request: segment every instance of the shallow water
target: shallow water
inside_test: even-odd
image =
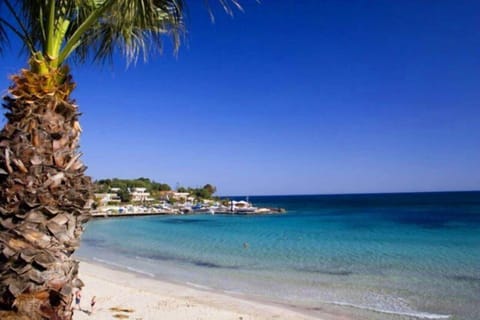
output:
[[[267,216],[232,216],[214,215],[138,217],[90,221],[87,227],[78,256],[104,263],[108,263],[147,275],[236,294],[243,294],[299,307],[308,310],[322,309],[326,306],[339,306],[351,310],[372,310],[380,317],[440,319],[478,319],[480,314],[478,299],[480,295],[480,192],[464,193],[433,193],[319,196],[290,196],[250,197],[250,201],[259,206],[285,207],[288,214]]]

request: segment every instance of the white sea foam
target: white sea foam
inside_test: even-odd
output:
[[[156,276],[152,273],[148,272],[138,269],[131,267],[126,267],[128,270],[136,273],[147,275],[151,277],[155,277]]]
[[[95,257],[93,257],[93,260],[97,261],[103,264],[110,265],[119,268],[128,270],[133,272],[136,273],[151,276],[149,277],[154,277],[156,276],[152,273],[139,269],[138,269],[131,267],[125,266],[120,264],[105,260]]]
[[[413,317],[421,319],[447,319],[451,317],[450,315],[443,315],[423,312],[411,311],[396,311],[385,309],[360,305],[355,304],[346,302],[338,301],[330,301],[326,303],[328,303],[342,306],[346,306],[360,309],[369,310],[382,313],[399,315]]]
[[[223,292],[227,294],[240,295],[244,295],[246,294],[240,291],[228,290],[224,290]]]
[[[191,286],[197,288],[205,290],[210,290],[213,288],[206,286],[190,282],[186,282],[186,284]]]
[[[125,266],[106,260],[95,257],[93,257],[93,260],[96,261],[100,262],[100,263],[109,265],[121,268],[125,268]]]

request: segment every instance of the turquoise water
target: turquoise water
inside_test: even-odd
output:
[[[437,319],[480,319],[480,192],[463,193],[436,193],[359,195],[250,197],[250,201],[259,206],[282,207],[288,210],[287,214],[267,216],[242,216],[206,215],[121,218],[89,221],[78,254],[82,258],[110,264],[149,276],[227,292],[282,303],[312,312],[329,307],[342,308],[371,320],[373,314],[380,319],[412,319],[416,318]]]

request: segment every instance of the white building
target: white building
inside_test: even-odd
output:
[[[141,202],[154,201],[154,198],[151,197],[149,192],[146,192],[146,188],[133,188],[130,192],[132,202]]]
[[[174,192],[172,198],[178,201],[185,202],[192,202],[196,199],[194,197],[189,194],[191,193],[185,192]]]
[[[101,206],[107,205],[109,203],[119,203],[122,201],[121,200],[117,193],[95,193],[94,195],[97,200],[99,200]]]

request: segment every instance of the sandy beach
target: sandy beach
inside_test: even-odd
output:
[[[143,319],[232,319],[242,320],[253,319],[319,319],[280,306],[251,301],[223,294],[162,281],[138,274],[111,269],[103,266],[82,261],[80,265],[80,277],[85,284],[80,305],[82,310],[75,310],[74,320],[91,319]],[[96,296],[96,303],[93,313],[90,315],[90,301],[93,296]],[[324,319],[340,319],[340,317],[327,315]]]

